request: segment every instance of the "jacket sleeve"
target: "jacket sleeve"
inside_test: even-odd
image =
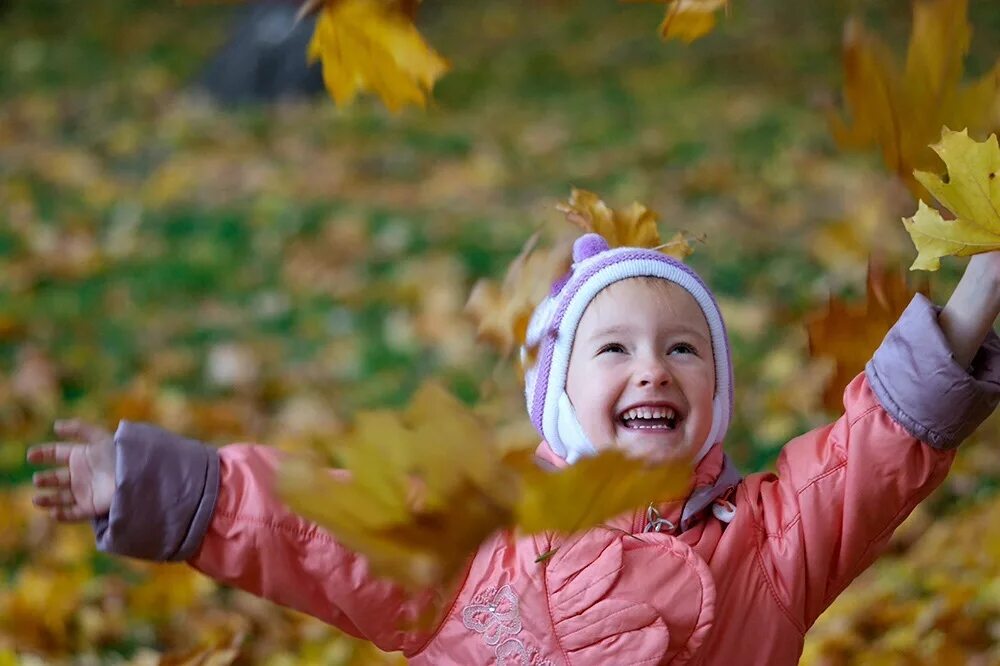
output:
[[[969,369],[957,366],[937,321],[938,309],[918,294],[886,337],[863,372],[850,383],[844,393],[845,414],[834,423],[797,438],[784,447],[777,464],[777,475],[762,476],[758,489],[744,488],[759,528],[758,561],[774,595],[794,623],[804,632],[841,591],[881,553],[896,527],[947,476],[956,448],[994,409],[1000,399],[1000,339],[991,331]]]
[[[429,628],[414,630],[440,596],[408,594],[393,582],[371,576],[366,560],[337,543],[327,532],[288,509],[272,492],[279,453],[270,447],[238,444],[215,449],[150,425],[122,422],[116,434],[116,489],[109,515],[93,521],[98,546],[101,551],[145,559],[185,561],[211,578],[316,617],[352,635],[372,641],[382,650],[412,653],[427,641]]]

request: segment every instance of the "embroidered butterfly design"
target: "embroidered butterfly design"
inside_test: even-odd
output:
[[[496,648],[495,652],[497,660],[495,666],[527,666],[532,663],[527,649],[518,639],[512,638],[508,638]]]
[[[483,635],[483,639],[486,644],[492,646],[497,646],[505,636],[515,634],[521,631],[522,625],[520,617],[519,604],[517,596],[509,585],[505,585],[497,591],[492,600],[487,603],[479,604],[470,604],[463,609],[462,616],[464,626]]]

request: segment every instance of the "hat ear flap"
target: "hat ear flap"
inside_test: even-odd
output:
[[[728,396],[722,396],[717,393],[713,399],[713,417],[711,430],[701,449],[696,453],[692,463],[698,464],[704,457],[712,447],[716,443],[721,440],[728,428],[728,420],[726,417],[728,410]]]
[[[558,413],[556,423],[557,432],[554,437],[547,437],[547,441],[557,455],[565,459],[567,463],[572,464],[581,458],[596,455],[597,451],[587,436],[576,415],[574,408],[568,397],[568,395],[564,390],[558,402]]]

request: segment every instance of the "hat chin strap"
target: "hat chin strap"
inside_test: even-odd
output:
[[[548,442],[556,454],[564,458],[568,464],[573,464],[581,458],[597,455],[597,451],[587,436],[575,413],[575,410],[564,390],[558,402],[557,436],[548,438]],[[693,460],[693,464],[697,465],[717,441],[721,440],[724,433],[718,432],[722,429],[724,404],[721,398],[717,395],[713,400],[713,418],[710,433]]]

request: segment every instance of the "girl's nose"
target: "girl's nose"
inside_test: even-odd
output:
[[[644,365],[637,378],[639,387],[666,386],[670,384],[672,378],[669,372],[662,362],[649,362]]]

